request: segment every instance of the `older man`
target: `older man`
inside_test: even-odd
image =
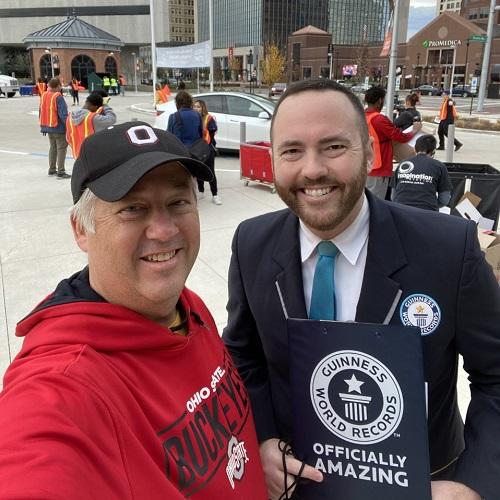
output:
[[[293,414],[289,370],[288,340],[284,310],[293,318],[335,319],[342,321],[419,326],[423,336],[425,377],[428,382],[428,424],[433,500],[495,500],[500,489],[500,358],[500,294],[490,266],[485,261],[478,244],[475,225],[471,221],[380,200],[363,189],[374,155],[361,102],[346,87],[324,79],[299,82],[289,87],[277,105],[272,122],[272,156],[277,192],[289,208],[245,221],[238,228],[233,241],[229,280],[228,323],[223,336],[250,394],[270,497],[277,500],[283,492],[285,477],[289,486],[299,472],[308,479],[321,481],[322,473],[308,466],[301,472],[301,463],[283,451],[292,437]],[[312,294],[319,249],[336,246],[334,276],[335,298]],[[457,404],[456,388],[459,353],[463,355],[465,369],[469,372],[472,397],[464,429]],[[312,296],[323,300],[337,314],[331,318],[316,315],[317,305]],[[414,316],[415,306],[429,311],[422,323]]]
[[[110,127],[87,138],[73,170],[71,223],[77,245],[88,254],[88,267],[65,280],[17,326],[17,335],[25,337],[23,348],[6,373],[0,407],[0,498],[103,499],[138,499],[225,498],[265,499],[266,494],[248,397],[219,337],[214,321],[201,299],[184,285],[198,254],[200,233],[194,177],[208,181],[212,175],[206,166],[190,158],[184,146],[173,135],[137,121]]]
[[[68,109],[64,98],[61,92],[62,86],[59,78],[52,78],[48,83],[48,91],[41,94],[40,98],[39,121],[41,134],[49,136],[49,150],[48,157],[49,163],[48,176],[55,176],[59,179],[67,179],[71,177],[65,170],[65,161],[68,144],[67,144],[65,135],[66,131],[66,121],[68,114]]]

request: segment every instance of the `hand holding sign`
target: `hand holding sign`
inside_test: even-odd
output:
[[[283,452],[280,448],[280,440],[276,439],[268,439],[260,444],[260,455],[270,500],[278,500],[283,494],[285,490],[285,472],[283,469]],[[286,488],[290,487],[295,480],[302,466],[302,462],[298,460],[291,454],[285,454],[287,476],[286,477]],[[323,473],[308,465],[305,466],[301,473],[301,478],[304,478],[319,482],[323,481]],[[290,497],[295,487],[295,486],[288,491]]]

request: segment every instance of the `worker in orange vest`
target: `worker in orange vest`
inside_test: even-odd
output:
[[[438,130],[439,144],[438,150],[444,150],[444,136],[448,137],[448,129],[449,125],[454,124],[457,114],[455,107],[454,102],[449,95],[449,91],[443,91],[443,98],[440,110]],[[461,142],[454,138],[455,151],[458,151],[463,145]]]
[[[156,105],[168,102],[168,96],[166,92],[162,89],[160,84],[158,82],[155,87],[155,98],[154,103],[156,108]]]
[[[37,92],[40,98],[41,98],[42,94],[47,91],[47,85],[42,77],[39,77],[37,80],[36,86]]]
[[[73,100],[73,105],[78,104],[79,106],[79,95],[80,81],[78,81],[74,76],[71,82],[71,93]]]
[[[116,115],[110,106],[103,103],[103,96],[97,92],[93,92],[87,97],[82,108],[72,111],[67,119],[66,126],[66,139],[72,150],[74,160],[78,158],[81,146],[85,138],[94,133],[116,123]]]
[[[390,199],[389,182],[392,176],[393,170],[393,146],[392,141],[403,143],[407,143],[422,127],[422,122],[414,122],[411,133],[404,133],[391,122],[386,116],[381,114],[385,99],[386,91],[381,87],[374,86],[367,90],[365,94],[365,101],[367,105],[366,114],[366,119],[370,135],[373,139],[375,158],[367,178],[366,187],[374,194],[382,199]],[[410,156],[414,156],[414,148],[413,152]]]
[[[48,136],[49,140],[49,165],[48,176],[57,175],[57,179],[66,179],[72,177],[65,172],[65,160],[68,143],[67,145],[65,133],[66,131],[65,125],[68,114],[68,109],[65,100],[61,93],[61,81],[57,78],[52,78],[48,84],[48,90],[42,94],[40,101],[39,120],[41,133]]]

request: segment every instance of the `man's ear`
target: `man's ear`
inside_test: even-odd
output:
[[[85,231],[77,224],[75,217],[71,217],[70,219],[73,233],[75,241],[79,247],[84,253],[88,251],[87,239],[87,235]]]
[[[366,151],[367,168],[367,172],[370,173],[372,169],[375,160],[374,145],[373,147],[374,141],[373,136],[369,136],[365,151]]]

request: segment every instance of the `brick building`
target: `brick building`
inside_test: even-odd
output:
[[[74,76],[87,88],[87,76],[92,72],[105,73],[116,76],[120,73],[120,51],[123,44],[120,39],[74,16],[68,18],[64,21],[27,35],[23,40],[30,54],[32,72],[32,76],[35,80],[39,77],[49,78],[53,76],[60,76],[63,82],[68,84]]]
[[[440,87],[449,87],[454,57],[455,56],[454,84],[469,83],[481,68],[484,46],[484,42],[478,41],[485,38],[486,32],[480,25],[454,12],[445,11],[429,23],[405,43],[399,44],[397,55],[397,72],[400,77],[400,86],[404,89],[412,88],[421,84],[430,84]],[[288,80],[294,81],[302,78],[328,76],[328,62],[327,58],[329,38],[328,33],[309,26],[292,34],[288,42]],[[335,79],[343,79],[359,82],[369,77],[371,83],[378,83],[385,85],[389,67],[389,56],[380,56],[382,45],[334,46],[331,76]],[[491,81],[491,67],[500,64],[500,37],[493,39],[488,80]]]

